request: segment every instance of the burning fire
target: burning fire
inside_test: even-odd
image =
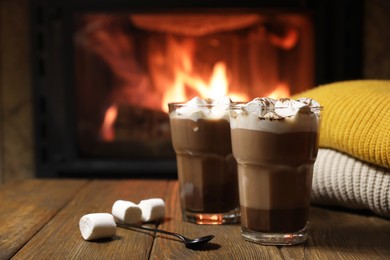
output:
[[[171,87],[167,89],[161,103],[161,108],[164,112],[168,112],[167,103],[178,101],[185,101],[192,98],[186,94],[186,85],[198,93],[198,96],[205,98],[217,98],[224,95],[228,95],[233,101],[248,101],[248,97],[246,94],[230,92],[228,88],[229,82],[226,75],[226,66],[224,62],[219,62],[214,65],[212,76],[208,83],[203,81],[200,77],[191,77],[181,72],[176,72],[174,83]],[[116,120],[118,112],[117,105],[112,105],[106,110],[100,134],[101,138],[105,141],[113,141],[115,138],[115,131],[113,126]],[[264,96],[270,97],[275,99],[283,97],[287,97],[291,94],[288,85],[284,83],[279,83],[272,92]]]
[[[115,132],[113,126],[117,117],[118,111],[118,109],[116,105],[112,105],[106,110],[105,114],[104,119],[102,126],[100,130],[100,135],[103,140],[108,141],[113,141],[115,138]]]
[[[269,93],[266,95],[264,96],[269,97],[275,99],[281,98],[284,97],[289,97],[290,95],[290,90],[289,86],[285,83],[279,83],[271,93]]]
[[[213,67],[213,71],[209,81],[205,82],[200,76],[192,76],[181,70],[176,70],[173,83],[170,87],[167,88],[161,100],[161,108],[163,112],[168,112],[167,104],[170,102],[186,101],[193,97],[187,93],[186,88],[189,88],[200,97],[205,98],[217,98],[221,96],[227,95],[234,101],[248,101],[249,97],[244,93],[237,93],[229,91],[229,81],[226,73],[227,69],[224,62],[217,62]],[[118,114],[118,109],[117,105],[113,104],[106,110],[100,134],[101,138],[105,141],[113,141],[115,137],[114,123]],[[289,86],[284,83],[279,83],[271,93],[264,95],[273,98],[287,97],[290,95]]]
[[[237,101],[248,100],[248,96],[246,94],[240,93],[229,92],[229,82],[227,78],[226,71],[226,67],[225,63],[221,62],[217,62],[214,66],[211,78],[208,83],[204,81],[199,77],[191,77],[180,71],[175,74],[175,84],[165,92],[162,101],[161,107],[163,111],[168,112],[167,103],[171,102],[180,101],[184,101],[188,100],[192,97],[186,94],[185,88],[188,87],[194,90],[200,97],[205,98],[211,98],[215,99],[221,96],[228,95],[232,100]]]
[[[168,35],[162,39],[157,37],[146,40],[145,45],[148,51],[144,58],[141,66],[138,60],[136,46],[133,38],[127,37],[125,32],[115,25],[115,21],[103,16],[98,19],[91,17],[91,22],[84,32],[80,34],[77,40],[88,49],[99,55],[109,66],[116,77],[118,84],[113,87],[107,102],[111,104],[105,112],[103,121],[100,131],[100,137],[105,141],[115,141],[115,132],[114,125],[121,110],[119,106],[132,106],[150,110],[168,112],[167,102],[186,101],[197,95],[202,98],[216,98],[227,95],[234,101],[248,101],[257,96],[268,96],[274,98],[290,96],[288,84],[278,81],[275,63],[269,62],[252,66],[254,75],[259,71],[259,84],[267,85],[261,93],[255,93],[249,86],[237,86],[233,90],[228,88],[232,85],[229,79],[228,63],[218,59],[200,68],[195,66],[198,61],[195,56],[199,51],[195,38],[187,37],[175,37]],[[279,38],[268,41],[267,35],[257,34],[258,44],[269,46],[280,43],[285,47],[295,44],[294,37],[288,42],[278,42]],[[275,47],[271,47],[275,51],[270,54],[264,52],[264,61],[277,57]],[[262,80],[271,78],[275,80]],[[265,92],[274,89],[269,93]]]

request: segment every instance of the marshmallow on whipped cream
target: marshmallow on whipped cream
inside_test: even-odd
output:
[[[224,96],[214,99],[202,99],[198,97],[195,97],[185,103],[179,108],[172,112],[170,116],[185,119],[190,119],[196,121],[199,119],[224,119],[228,121],[229,119],[228,107],[232,102],[228,96]]]
[[[140,207],[134,203],[130,201],[120,200],[116,200],[112,207],[112,214],[115,218],[116,219],[122,222],[131,224],[140,222],[141,220],[142,212]]]
[[[319,111],[321,110],[321,106],[314,100],[309,98],[302,98],[295,100],[287,98],[284,98],[276,100],[271,98],[256,98],[245,104],[239,104],[235,105],[240,109],[234,109],[230,114],[231,129],[242,128],[246,129],[280,133],[295,131],[316,131],[318,126],[317,121],[319,118]]]
[[[141,200],[139,204],[137,205],[141,208],[142,212],[142,216],[141,218],[143,222],[149,222],[162,219],[165,217],[165,203],[162,199],[158,198],[150,198],[152,199]]]
[[[82,216],[79,222],[79,226],[82,237],[87,241],[92,240],[104,238],[109,238],[113,237],[116,233],[116,224],[114,218],[111,214],[107,213],[93,213]]]

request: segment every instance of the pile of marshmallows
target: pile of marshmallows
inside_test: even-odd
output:
[[[159,198],[150,198],[152,199],[141,200],[139,204],[136,204],[130,201],[118,200],[112,205],[112,214],[106,213],[93,213],[85,215],[80,219],[79,224],[80,231],[83,238],[88,241],[97,239],[113,237],[116,233],[116,221],[118,221],[130,224],[155,221],[156,220],[163,219],[165,214],[165,204],[163,200]]]

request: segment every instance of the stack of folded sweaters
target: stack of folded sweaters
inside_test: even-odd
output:
[[[367,209],[383,217],[390,218],[390,81],[382,80],[360,80],[340,82],[321,86],[299,94],[294,97],[310,97],[319,102],[324,108],[322,115],[319,150],[318,156],[314,168],[312,199],[312,203],[324,205],[335,205],[355,209]]]

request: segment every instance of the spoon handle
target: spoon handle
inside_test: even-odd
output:
[[[169,235],[174,236],[184,241],[187,238],[185,238],[179,234],[163,230],[157,229],[152,228],[136,224],[130,224],[121,222],[117,222],[117,226],[124,228],[129,229],[133,228],[138,229],[149,231],[157,232]]]

